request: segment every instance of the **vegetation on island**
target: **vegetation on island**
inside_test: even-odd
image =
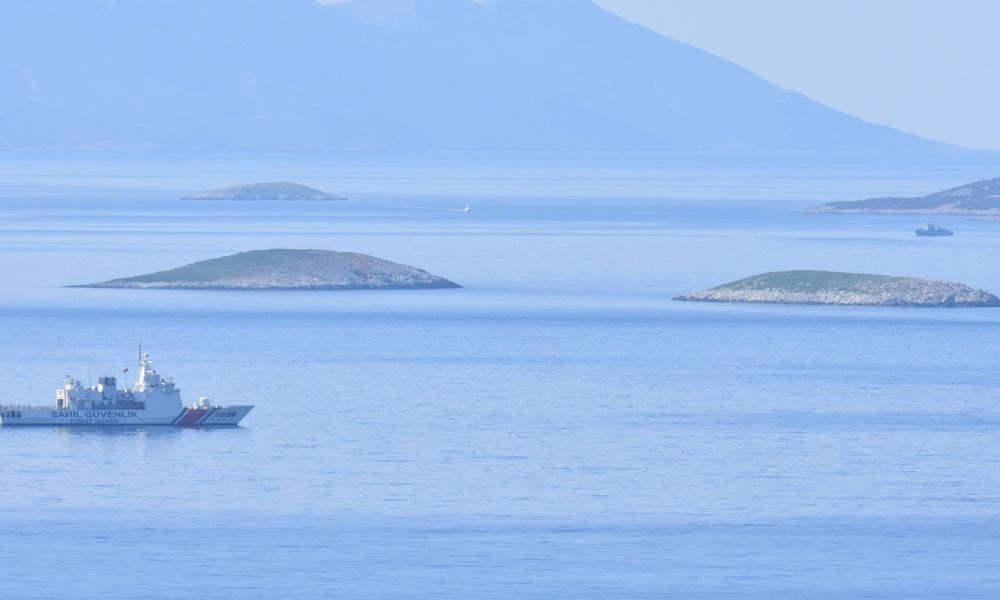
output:
[[[336,290],[460,288],[458,284],[420,269],[362,254],[308,249],[269,249],[244,252],[224,257],[201,261],[177,268],[148,274],[73,287],[100,288],[243,290]]]
[[[181,198],[185,199],[210,200],[260,201],[342,201],[347,199],[307,186],[290,182],[268,182],[238,185],[205,191]]]
[[[957,283],[906,277],[809,270],[794,270],[760,274],[701,291],[679,296],[675,300],[686,301],[754,303],[855,305],[862,306],[962,307],[1000,307],[1000,299],[990,293]]]
[[[827,203],[806,211],[813,213],[874,213],[921,214],[990,215],[1000,215],[1000,177],[991,179],[982,180],[919,197],[885,197],[854,201],[840,201]]]

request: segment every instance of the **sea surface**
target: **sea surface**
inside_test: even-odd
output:
[[[175,377],[186,399],[257,405],[241,428],[224,430],[62,428],[0,429],[0,597],[13,599],[418,598],[1000,598],[1000,310],[711,305],[672,302],[674,296],[763,271],[800,267],[945,278],[1000,293],[1000,223],[950,217],[935,222],[956,230],[955,238],[917,239],[920,217],[808,216],[796,211],[822,201],[898,193],[925,193],[967,180],[956,174],[610,172],[375,169],[263,162],[46,162],[25,158],[0,165],[0,402],[47,403],[67,373],[88,380],[134,367],[140,341],[163,373]],[[244,250],[282,247],[357,251],[421,267],[465,285],[461,290],[365,292],[223,292],[77,289],[61,287],[164,269]],[[352,197],[347,203],[238,204],[176,200],[181,193],[253,176],[293,177]]]

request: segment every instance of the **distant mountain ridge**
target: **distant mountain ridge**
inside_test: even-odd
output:
[[[853,201],[843,201],[831,202],[811,209],[807,212],[820,213],[842,212],[849,213],[941,214],[968,215],[1000,215],[1000,177],[978,181],[937,192],[920,197],[884,197]]]
[[[516,156],[532,153],[563,157],[602,153],[698,153],[709,156],[737,153],[948,153],[955,148],[865,122],[778,87],[729,62],[626,21],[586,0],[361,0],[328,6],[307,0],[6,0],[0,6],[0,149],[259,151],[301,151]]]

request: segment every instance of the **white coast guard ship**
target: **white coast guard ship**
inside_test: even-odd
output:
[[[56,404],[51,406],[0,405],[0,426],[121,426],[154,425],[186,427],[235,426],[254,408],[250,405],[230,406],[225,407],[215,406],[206,398],[201,398],[192,406],[183,406],[179,391],[172,378],[164,378],[155,370],[148,354],[143,354],[140,349],[139,374],[134,388],[118,389],[115,377],[101,377],[95,387],[84,387],[80,381],[68,376],[62,386],[56,390]]]

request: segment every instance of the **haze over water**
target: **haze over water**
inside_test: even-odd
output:
[[[8,266],[0,283],[0,392],[5,400],[46,403],[66,373],[86,379],[132,367],[140,338],[164,374],[175,376],[186,401],[251,402],[258,407],[236,430],[1,429],[4,482],[0,490],[0,570],[7,598],[624,597],[744,598],[995,597],[1000,593],[1000,493],[995,343],[1000,313],[989,309],[948,310],[704,305],[670,302],[672,296],[769,269],[818,268],[936,277],[999,291],[999,277],[997,223],[951,218],[938,223],[956,229],[955,238],[926,240],[912,236],[919,217],[805,216],[793,211],[827,200],[944,187],[954,175],[860,177],[798,172],[756,176],[731,173],[609,173],[585,182],[561,172],[520,175],[495,170],[464,181],[438,172],[401,183],[398,169],[352,180],[315,166],[299,174],[353,198],[344,204],[249,205],[176,201],[176,195],[218,180],[221,167],[180,167],[161,177],[131,163],[85,182],[70,166],[6,165],[0,178],[0,263]],[[319,248],[363,252],[427,269],[467,286],[461,290],[402,292],[241,293],[64,289],[60,286],[147,272],[243,250],[274,247]]]

